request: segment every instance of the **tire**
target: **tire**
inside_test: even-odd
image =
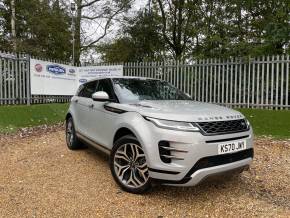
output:
[[[110,156],[110,167],[112,175],[117,184],[121,187],[124,191],[136,194],[141,194],[146,192],[152,187],[151,183],[151,179],[149,176],[148,167],[146,161],[145,155],[141,145],[138,140],[134,136],[130,135],[126,135],[119,139],[115,142]]]
[[[77,137],[75,131],[73,119],[74,118],[70,117],[66,120],[66,141],[67,147],[71,150],[76,150],[82,148],[82,144]]]

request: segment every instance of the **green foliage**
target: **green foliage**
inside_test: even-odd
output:
[[[158,33],[158,24],[154,18],[154,15],[149,13],[140,11],[136,17],[127,18],[127,21],[119,33],[120,37],[113,41],[108,43],[103,43],[96,47],[96,51],[100,53],[103,61],[106,62],[121,62],[140,61],[160,60],[162,56],[162,52],[165,45],[161,37]]]
[[[189,60],[199,58],[225,58],[267,55],[290,54],[290,2],[287,0],[258,0],[254,1],[250,0],[197,0],[191,1],[181,0],[177,1],[173,0],[164,1],[158,0],[152,0],[152,4],[148,10],[149,5],[145,10],[150,11],[144,16],[140,16],[141,12],[124,25],[118,36],[104,47],[100,46],[98,50],[101,54],[102,58],[110,61],[107,48],[110,48],[110,57],[114,57],[114,53],[120,55],[121,50],[116,50],[116,44],[120,45],[120,40],[126,42],[123,46],[126,55],[124,59],[120,58],[119,60],[127,61],[156,60],[172,58]],[[129,58],[127,58],[127,53],[130,53]]]
[[[256,1],[248,0],[241,1],[237,0],[211,1],[207,0],[203,2],[202,11],[206,12],[202,19],[203,19],[203,28],[198,36],[201,39],[197,50],[193,50],[190,55],[204,58],[213,57],[226,57],[248,56],[271,55],[289,53],[290,27],[289,19],[290,5],[288,0],[272,0],[268,1],[260,0]]]
[[[44,1],[36,0],[16,0],[16,25],[17,51],[31,54],[31,55],[45,58],[62,60],[64,61],[68,61],[71,55],[71,45],[70,20],[69,15],[63,6],[57,1],[48,0]],[[2,34],[0,36],[0,44],[1,50],[12,51],[11,32],[11,15],[10,0],[4,0],[3,6],[0,10],[2,17],[1,23]]]
[[[44,124],[52,124],[60,122],[64,120],[68,108],[68,104],[43,104],[39,105],[26,106],[24,105],[12,106],[0,106],[0,132],[13,132],[17,131],[17,129],[25,127],[31,127]]]
[[[113,43],[103,43],[99,45],[96,49],[96,50],[100,55],[101,53],[102,60],[103,62],[108,63],[117,62],[117,63],[134,61],[138,60],[134,45],[130,38],[126,37],[116,39]]]
[[[76,0],[78,8],[76,15],[75,57],[77,64],[81,53],[94,48],[100,53],[103,61],[110,62],[145,61],[156,61],[168,59],[182,59],[189,60],[199,58],[221,58],[285,54],[290,54],[290,0],[285,0],[169,0],[165,1],[159,0],[150,0],[148,5],[132,16],[132,12],[127,14],[127,19],[123,20],[123,15],[128,12],[131,4],[130,0],[114,0],[110,5],[104,0],[98,1]],[[69,10],[67,6],[68,2],[64,0],[15,0],[16,10],[16,33],[17,51],[29,53],[34,56],[39,56],[45,58],[69,61],[72,52],[70,25],[71,20]],[[12,51],[11,20],[11,0],[0,0],[0,50]],[[81,27],[82,22],[98,23],[99,19],[105,23],[104,34],[94,40],[89,37],[84,37]],[[114,27],[115,20],[124,21],[116,37],[111,41],[104,43],[99,42],[106,34],[108,29]]]

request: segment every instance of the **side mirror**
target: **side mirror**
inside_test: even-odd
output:
[[[99,91],[92,94],[92,99],[95,101],[104,101],[109,100],[109,97],[107,93],[103,91]]]
[[[190,98],[192,98],[192,96],[188,93],[184,93]]]

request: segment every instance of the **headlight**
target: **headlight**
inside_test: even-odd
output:
[[[165,120],[148,117],[145,118],[150,121],[156,125],[158,127],[166,129],[169,129],[183,131],[195,131],[193,132],[199,131],[199,128],[193,124],[191,123],[175,121]]]
[[[249,121],[247,120],[249,119],[245,119],[246,123],[248,128],[250,128],[250,126],[251,126]]]

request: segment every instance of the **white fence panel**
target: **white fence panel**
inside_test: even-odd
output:
[[[171,61],[161,62],[147,62],[125,63],[123,67],[125,76],[136,76],[156,78],[165,80],[192,96],[193,100],[207,102],[211,102],[232,107],[256,108],[279,109],[286,109],[290,108],[290,91],[289,86],[290,82],[289,73],[289,55],[282,55],[280,56],[272,56],[244,59],[238,59],[238,58],[226,60],[220,59],[211,59],[199,60],[189,63]],[[36,95],[31,95],[30,90],[29,56],[22,54],[0,53],[0,105],[7,104],[23,104],[38,103],[61,102],[69,102],[70,96],[60,95],[56,96]]]
[[[250,58],[245,60],[237,58],[228,60],[214,59],[197,60],[193,63],[174,62],[174,61],[160,63],[160,62],[127,63],[124,67],[124,75],[157,78],[165,80],[169,82],[181,90],[191,95],[194,100],[205,102],[211,102],[232,107],[260,108],[279,109],[285,109],[290,108],[289,100],[289,55],[285,56],[278,56]]]

